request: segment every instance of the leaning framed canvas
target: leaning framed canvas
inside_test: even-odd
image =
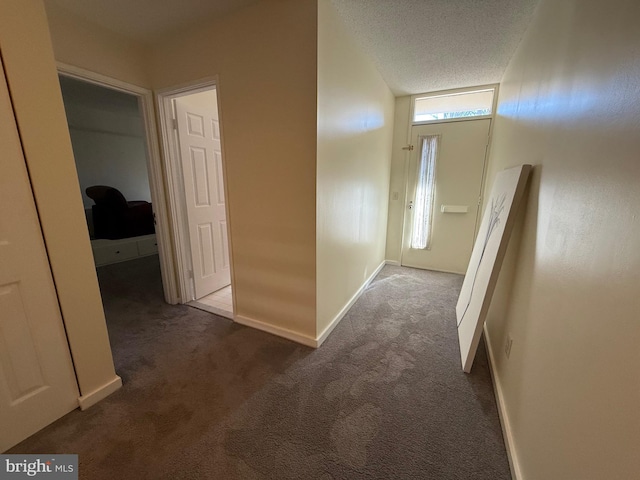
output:
[[[498,277],[518,208],[524,193],[528,177],[531,170],[531,165],[522,165],[499,172],[496,176],[473,250],[456,307],[458,333],[463,371],[470,372]]]

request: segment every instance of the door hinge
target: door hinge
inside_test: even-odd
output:
[[[173,118],[171,119],[172,127],[175,131],[176,130],[178,129],[177,120],[176,118]]]
[[[414,150],[414,146],[412,145],[408,145],[403,147],[402,146],[402,150],[412,151]]]
[[[480,196],[478,200],[478,206],[481,206],[482,202],[482,196]]]

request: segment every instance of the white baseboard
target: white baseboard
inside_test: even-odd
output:
[[[94,405],[116,391],[117,390],[122,387],[122,379],[116,375],[114,379],[90,393],[79,397],[79,405],[81,410],[85,410]]]
[[[317,347],[321,345],[350,309],[360,297],[364,291],[387,263],[387,261],[383,261],[369,277],[365,281],[362,285],[323,331],[316,339]]]
[[[386,260],[385,263],[385,264],[395,266],[401,266],[401,262],[399,261],[390,260]]]
[[[317,348],[317,343],[315,339],[309,336],[280,327],[275,326],[247,317],[239,315],[234,315],[234,321],[243,325],[250,327],[278,336],[288,339],[293,341],[313,348]]]
[[[387,262],[383,261],[370,276],[366,279],[364,283],[317,338],[312,337],[280,327],[274,326],[255,319],[235,314],[234,321],[243,325],[254,328],[278,336],[282,337],[313,348],[317,348],[321,345],[358,299],[384,266]]]
[[[485,343],[488,356],[490,371],[495,395],[497,402],[498,412],[503,434],[512,477],[515,480],[524,480],[520,467],[515,447],[512,431],[507,413],[501,386],[500,382],[495,373],[494,355],[489,337],[487,326],[485,323],[484,328]]]

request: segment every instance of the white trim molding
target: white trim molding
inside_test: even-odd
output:
[[[386,261],[382,261],[372,274],[366,280],[320,335],[315,338],[284,328],[265,323],[261,321],[240,315],[234,315],[234,321],[240,324],[250,327],[314,348],[319,348],[338,324],[344,317],[370,284],[375,278],[386,264]]]
[[[387,261],[383,261],[365,281],[346,304],[317,338],[316,341],[316,347],[319,347],[323,343],[333,330],[348,312],[383,268],[387,263]]]
[[[312,337],[292,331],[288,329],[271,325],[255,319],[239,315],[234,315],[234,321],[240,324],[266,332],[313,348],[317,348],[318,344],[316,340]]]
[[[78,398],[79,406],[81,410],[85,410],[102,400],[113,393],[117,390],[122,387],[122,378],[116,375],[114,379],[95,390],[87,395],[83,395]]]
[[[495,368],[494,355],[486,323],[484,329],[485,344],[489,362],[488,362],[498,409],[499,417],[501,425],[512,478],[515,480],[523,480],[523,476],[521,470],[514,442],[512,430],[507,412],[502,389],[501,384],[495,372]]]
[[[390,260],[385,260],[385,264],[387,265],[396,266],[401,266],[401,265],[400,261]]]

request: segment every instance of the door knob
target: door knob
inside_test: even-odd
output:
[[[411,210],[413,207],[413,201],[410,201],[408,206],[409,207],[407,208]]]

